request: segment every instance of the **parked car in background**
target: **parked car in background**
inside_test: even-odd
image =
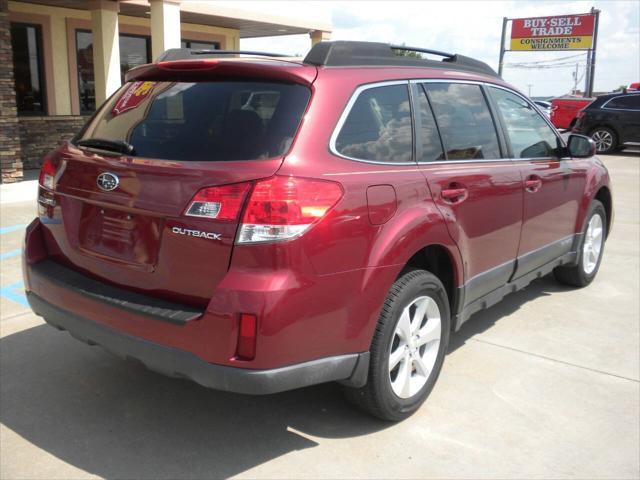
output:
[[[636,91],[640,90],[640,82],[635,82],[630,84],[627,90],[630,91]]]
[[[552,106],[550,102],[539,100],[535,100],[533,101],[547,117],[550,117],[551,110],[551,106]]]
[[[575,123],[579,111],[591,103],[596,98],[568,97],[560,97],[552,100],[550,117],[551,121],[556,128],[564,130],[572,128]]]
[[[235,58],[237,52],[170,50],[157,62],[128,71],[125,84],[99,108],[77,135],[45,158],[39,179],[38,216],[27,228],[23,256],[25,292],[32,309],[50,324],[91,345],[98,344],[124,358],[135,359],[155,371],[197,382],[207,387],[248,394],[268,394],[331,381],[341,381],[351,402],[380,419],[399,421],[417,410],[434,387],[447,352],[449,337],[471,316],[552,271],[561,283],[582,287],[592,282],[598,271],[613,216],[609,175],[588,136],[571,135],[566,142],[527,97],[508,85],[486,63],[457,54],[368,42],[320,42],[300,62],[267,57]],[[399,55],[400,50],[443,56],[444,62]]]
[[[625,93],[619,92],[600,96],[577,114],[577,120],[572,128],[572,132],[590,136],[595,142],[598,153],[609,153],[631,144],[640,144],[640,92],[631,92]]]

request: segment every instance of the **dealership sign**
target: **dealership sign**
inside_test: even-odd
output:
[[[511,42],[511,50],[557,50],[588,49],[592,47],[595,24],[595,15],[588,14],[570,15],[516,19],[512,19]]]
[[[136,81],[131,84],[124,92],[113,107],[111,112],[114,117],[130,110],[137,108],[151,93],[156,83],[152,81]]]

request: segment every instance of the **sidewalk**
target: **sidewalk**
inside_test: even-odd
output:
[[[37,170],[26,170],[24,173],[24,180],[20,182],[0,185],[0,204],[4,205],[23,202],[35,201],[37,196],[37,182],[39,171]]]

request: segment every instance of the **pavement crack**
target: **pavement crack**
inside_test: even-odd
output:
[[[631,381],[636,383],[640,383],[640,380],[593,368],[569,362],[543,355],[526,351],[516,348],[503,345],[485,340],[474,338],[470,338],[469,340],[509,350],[531,356],[550,361],[585,370],[625,380]]]

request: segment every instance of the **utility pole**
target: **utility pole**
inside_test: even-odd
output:
[[[531,88],[533,84],[527,84],[528,88],[528,96],[531,97]]]
[[[595,16],[595,22],[592,47],[588,55],[589,60],[588,63],[588,87],[585,92],[585,97],[592,97],[594,88],[594,78],[596,57],[597,41],[599,21],[599,17],[600,11],[592,7],[590,13]]]
[[[508,20],[507,16],[503,18],[502,30],[501,39],[498,70],[498,76],[502,77],[503,68],[503,64],[505,51],[505,46],[506,28]]]
[[[576,67],[574,72],[572,72],[574,83],[572,91],[572,95],[576,95],[577,91],[578,75],[579,69],[578,71],[579,65],[578,61],[577,63],[576,61]]]

